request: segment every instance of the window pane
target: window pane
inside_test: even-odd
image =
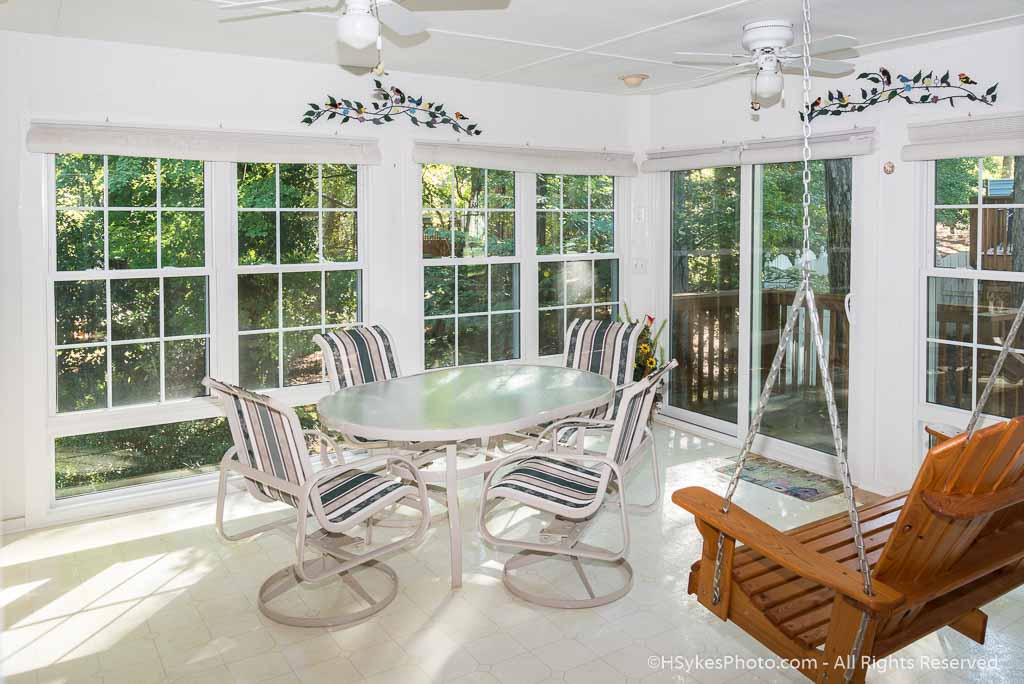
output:
[[[561,214],[554,212],[538,212],[536,217],[537,245],[537,255],[559,254],[561,250]]]
[[[314,272],[288,273],[282,274],[282,293],[283,327],[293,327],[319,325],[321,321],[321,274],[318,270]]]
[[[317,212],[281,212],[280,217],[281,264],[300,264],[318,263],[318,248],[319,218]]]
[[[446,211],[425,211],[423,215],[423,258],[448,257],[452,256],[452,225],[451,213]]]
[[[487,265],[458,266],[458,313],[465,313],[486,311],[488,302],[488,269]]]
[[[466,365],[488,362],[488,316],[483,316],[471,316],[458,318],[458,365]]]
[[[156,159],[151,158],[108,156],[108,207],[155,207],[157,203],[156,180]]]
[[[978,178],[978,163],[976,158],[939,159],[935,163],[935,205],[944,205],[971,204],[977,202]]]
[[[520,316],[517,312],[513,314],[496,314],[491,317],[491,361],[498,361],[512,360],[520,358],[520,350],[519,346],[520,336]]]
[[[594,307],[594,319],[601,320],[618,319],[618,307],[614,305],[602,305]]]
[[[323,213],[323,255],[325,261],[336,262],[345,262],[357,260],[357,237],[356,216],[355,212],[337,212],[332,211]]]
[[[275,164],[271,163],[238,163],[237,168],[237,176],[238,206],[244,208],[271,208],[276,206],[276,177]]]
[[[451,165],[428,164],[423,166],[422,173],[422,200],[424,208],[449,209],[452,205],[452,193],[453,173]]]
[[[561,187],[562,177],[555,175],[549,175],[537,174],[536,179],[537,186],[536,189],[537,209],[557,209],[561,208]]]
[[[515,173],[511,171],[488,170],[487,175],[487,207],[493,209],[515,209]]]
[[[276,215],[272,212],[238,212],[238,238],[239,264],[245,265],[264,264],[273,264],[277,263],[276,228]]]
[[[315,208],[319,207],[318,184],[318,169],[317,164],[279,164],[280,182],[280,208]]]
[[[971,343],[973,336],[974,286],[972,280],[960,279],[936,278],[928,278],[928,337],[933,338]]]
[[[574,211],[563,213],[563,253],[586,253],[588,249],[588,220],[589,216],[587,212]]]
[[[164,354],[165,400],[185,399],[207,395],[206,389],[201,385],[201,381],[208,372],[207,340],[203,338],[196,339],[170,340],[164,344]]]
[[[455,353],[455,318],[446,318],[444,319],[433,319],[424,321],[425,359],[425,365],[427,369],[453,366]]]
[[[493,264],[491,268],[491,311],[498,311],[519,309],[519,264]]]
[[[596,302],[617,302],[619,298],[618,260],[612,259],[594,261],[595,277],[595,293],[594,298]]]
[[[1006,359],[984,409],[986,414],[1010,418],[1024,414],[1024,355],[1012,351]],[[980,398],[987,384],[1000,352],[995,350],[978,349],[978,364],[976,397]]]
[[[56,262],[58,271],[75,271],[102,268],[104,264],[104,228],[102,211],[58,211],[56,215]]]
[[[978,303],[978,328],[977,343],[1001,347],[1004,343],[1007,335],[1024,296],[1024,284],[1010,282],[981,280],[979,284]],[[1024,348],[1024,332],[1019,331],[1013,343],[1014,348]],[[969,338],[962,341],[970,342]],[[979,356],[979,367],[981,362]]]
[[[1024,249],[1019,248],[1024,240],[1024,210],[1017,208],[1002,209],[986,207],[982,211],[982,268],[989,270],[1024,272]]]
[[[278,274],[244,274],[238,276],[238,324],[240,330],[256,330],[277,328],[279,323],[278,318]]]
[[[502,212],[492,212],[488,214],[488,239],[487,250],[489,256],[515,256],[515,212]]]
[[[541,356],[563,353],[563,339],[565,328],[565,309],[560,309],[540,311],[538,315],[539,352]]]
[[[593,307],[571,307],[566,309],[566,328],[574,319],[590,320],[594,318]]]
[[[593,269],[593,263],[589,261],[569,261],[565,263],[566,297],[566,304],[581,304],[593,302],[593,286],[594,282]]]
[[[973,268],[976,263],[976,245],[972,237],[977,225],[977,209],[936,209],[935,214],[935,266],[945,268]]]
[[[485,244],[487,229],[487,220],[485,214],[478,212],[455,212],[455,258],[481,257],[485,255]]]
[[[455,314],[455,267],[444,266],[446,267],[424,267],[424,316]]]
[[[161,261],[163,267],[202,267],[205,262],[205,218],[202,212],[163,212],[161,219]]]
[[[484,207],[485,173],[483,169],[464,167],[455,167],[455,208],[479,208]]]
[[[106,281],[68,281],[54,283],[55,328],[57,344],[77,344],[102,341],[106,339]]]
[[[178,478],[216,470],[219,461],[232,443],[228,426],[223,417],[59,438],[55,441],[57,499],[148,482]]]
[[[284,353],[284,386],[318,383],[322,378],[322,358],[321,351],[312,338],[315,331],[291,331],[283,333]]]
[[[564,304],[564,267],[563,262],[543,262],[538,265],[538,305],[542,307],[557,306]]]
[[[204,335],[207,331],[207,279],[205,276],[164,278],[164,336],[169,337],[191,335]]]
[[[982,202],[988,204],[1019,204],[1024,203],[1024,187],[1019,187],[1023,184],[1018,180],[1021,176],[1021,171],[1015,169],[1024,159],[1020,156],[997,156],[982,158]]]
[[[239,336],[239,382],[244,387],[256,390],[260,389],[275,388],[279,386],[279,341],[277,333],[262,333]]]
[[[157,229],[156,211],[109,211],[108,215],[109,249],[109,269],[137,269],[157,267],[157,251],[156,247]]]
[[[110,281],[111,313],[111,334],[113,340],[126,340],[155,338],[159,336],[159,306],[160,300],[159,279],[155,278],[145,279],[116,279]]]
[[[588,176],[572,176],[568,175],[563,177],[563,192],[562,207],[565,209],[588,209]]]
[[[350,323],[360,320],[360,285],[361,271],[352,270],[350,271],[329,271],[325,273],[325,321],[326,325]]]
[[[590,239],[591,243],[590,247],[591,251],[602,253],[609,253],[614,251],[614,223],[613,214],[609,212],[595,212],[590,215],[591,219],[591,232]]]
[[[57,207],[103,207],[104,164],[102,155],[58,154],[55,161],[56,203]]]
[[[968,410],[972,409],[972,391],[971,387],[973,371],[972,348],[929,342],[927,346],[927,402]]]
[[[165,207],[181,207],[200,208],[205,206],[204,167],[203,162],[199,161],[168,159],[161,159],[161,204]]]
[[[120,406],[144,403],[154,403],[160,400],[160,344],[156,342],[142,344],[125,344],[111,346],[112,406]]]
[[[57,412],[67,412],[103,408],[107,407],[106,358],[106,347],[89,347],[57,351],[56,365],[57,369]]]
[[[323,188],[322,193],[323,208],[355,208],[357,204],[357,167],[341,164],[324,164],[321,171]]]
[[[614,208],[614,178],[611,176],[592,176],[590,179],[590,188],[591,192],[590,203],[591,209],[607,209],[609,210]]]

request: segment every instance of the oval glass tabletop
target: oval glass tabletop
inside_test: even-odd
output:
[[[318,407],[319,417],[330,429],[371,439],[398,441],[454,441],[494,436],[580,413],[607,404],[613,396],[614,386],[609,379],[591,372],[553,366],[531,365],[483,365],[438,370],[343,389],[320,400]]]

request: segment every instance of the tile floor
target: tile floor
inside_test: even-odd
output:
[[[731,668],[690,672],[661,665],[680,655],[770,657],[769,652],[734,626],[714,619],[686,593],[687,570],[700,552],[692,518],[665,498],[658,513],[632,516],[631,561],[637,574],[630,595],[605,607],[578,612],[539,608],[510,597],[500,582],[500,566],[507,554],[483,546],[475,531],[478,481],[463,487],[465,587],[449,590],[448,532],[442,524],[433,528],[423,544],[388,560],[400,575],[401,591],[394,603],[368,623],[344,630],[286,628],[264,619],[255,606],[256,589],[266,576],[291,561],[291,540],[271,533],[236,545],[219,540],[213,527],[213,504],[202,502],[9,536],[1,551],[4,673],[11,684],[72,682],[144,684],[154,682],[385,683],[450,682],[488,684],[639,682],[716,682],[807,681],[790,671]],[[870,672],[869,681],[898,682],[1024,681],[1024,590],[990,603],[989,640],[984,648],[946,628],[902,652],[915,667]],[[714,470],[736,451],[665,427],[657,428],[665,495],[684,485],[699,484],[724,492],[726,478]],[[749,484],[740,484],[737,502],[779,528],[789,528],[843,509],[840,496],[810,504]],[[530,579],[556,592],[576,591],[579,581],[565,563],[539,564]],[[292,607],[312,613],[347,597],[334,583],[289,597]],[[996,669],[940,672],[921,669],[920,657],[979,658]],[[266,515],[264,506],[240,494],[228,501],[234,530]],[[498,512],[491,529],[536,530],[537,519]],[[649,471],[639,469],[632,477],[628,493],[638,501],[654,495]],[[591,540],[613,542],[616,514],[607,513],[593,527]]]

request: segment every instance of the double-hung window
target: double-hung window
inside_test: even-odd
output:
[[[422,250],[423,264],[424,367],[433,368],[520,359],[520,264],[517,246],[515,172],[436,164],[425,164],[422,168]]]
[[[615,216],[615,179],[611,176],[558,175],[538,174],[536,178],[536,241],[538,312],[537,317],[538,355],[562,354],[565,328],[575,318],[613,318],[618,316],[619,292],[619,263],[616,255]]]
[[[357,222],[357,167],[340,164],[308,164],[240,163],[236,165],[238,274],[237,283],[239,380],[243,386],[258,389],[317,383],[323,381],[321,353],[311,338],[315,333],[361,320],[361,272]]]
[[[1023,156],[976,157],[935,160],[931,176],[930,247],[925,271],[927,299],[925,327],[926,338],[925,393],[927,404],[973,411],[984,388],[1024,294],[1024,177]],[[986,414],[1009,417],[1024,413],[1024,340],[1018,335],[984,410]]]

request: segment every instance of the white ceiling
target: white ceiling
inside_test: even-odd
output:
[[[403,0],[405,7],[419,9],[432,28],[429,34],[409,39],[385,34],[385,63],[389,69],[606,93],[627,93],[618,76],[641,71],[652,76],[642,88],[627,92],[654,92],[685,87],[695,78],[709,74],[709,70],[671,64],[675,50],[730,52],[739,49],[740,27],[744,22],[766,18],[800,19],[800,0]],[[321,7],[321,16],[289,14],[248,21],[218,22],[225,15],[207,0],[8,0],[0,6],[0,29],[12,30],[325,63],[372,63],[372,51],[360,53],[336,44],[330,9],[338,0],[302,0],[280,6]],[[857,37],[862,55],[907,40],[922,42],[965,33],[985,31],[1024,21],[1024,0],[812,0],[814,35],[846,34]],[[451,11],[451,7],[491,7],[474,11]]]

